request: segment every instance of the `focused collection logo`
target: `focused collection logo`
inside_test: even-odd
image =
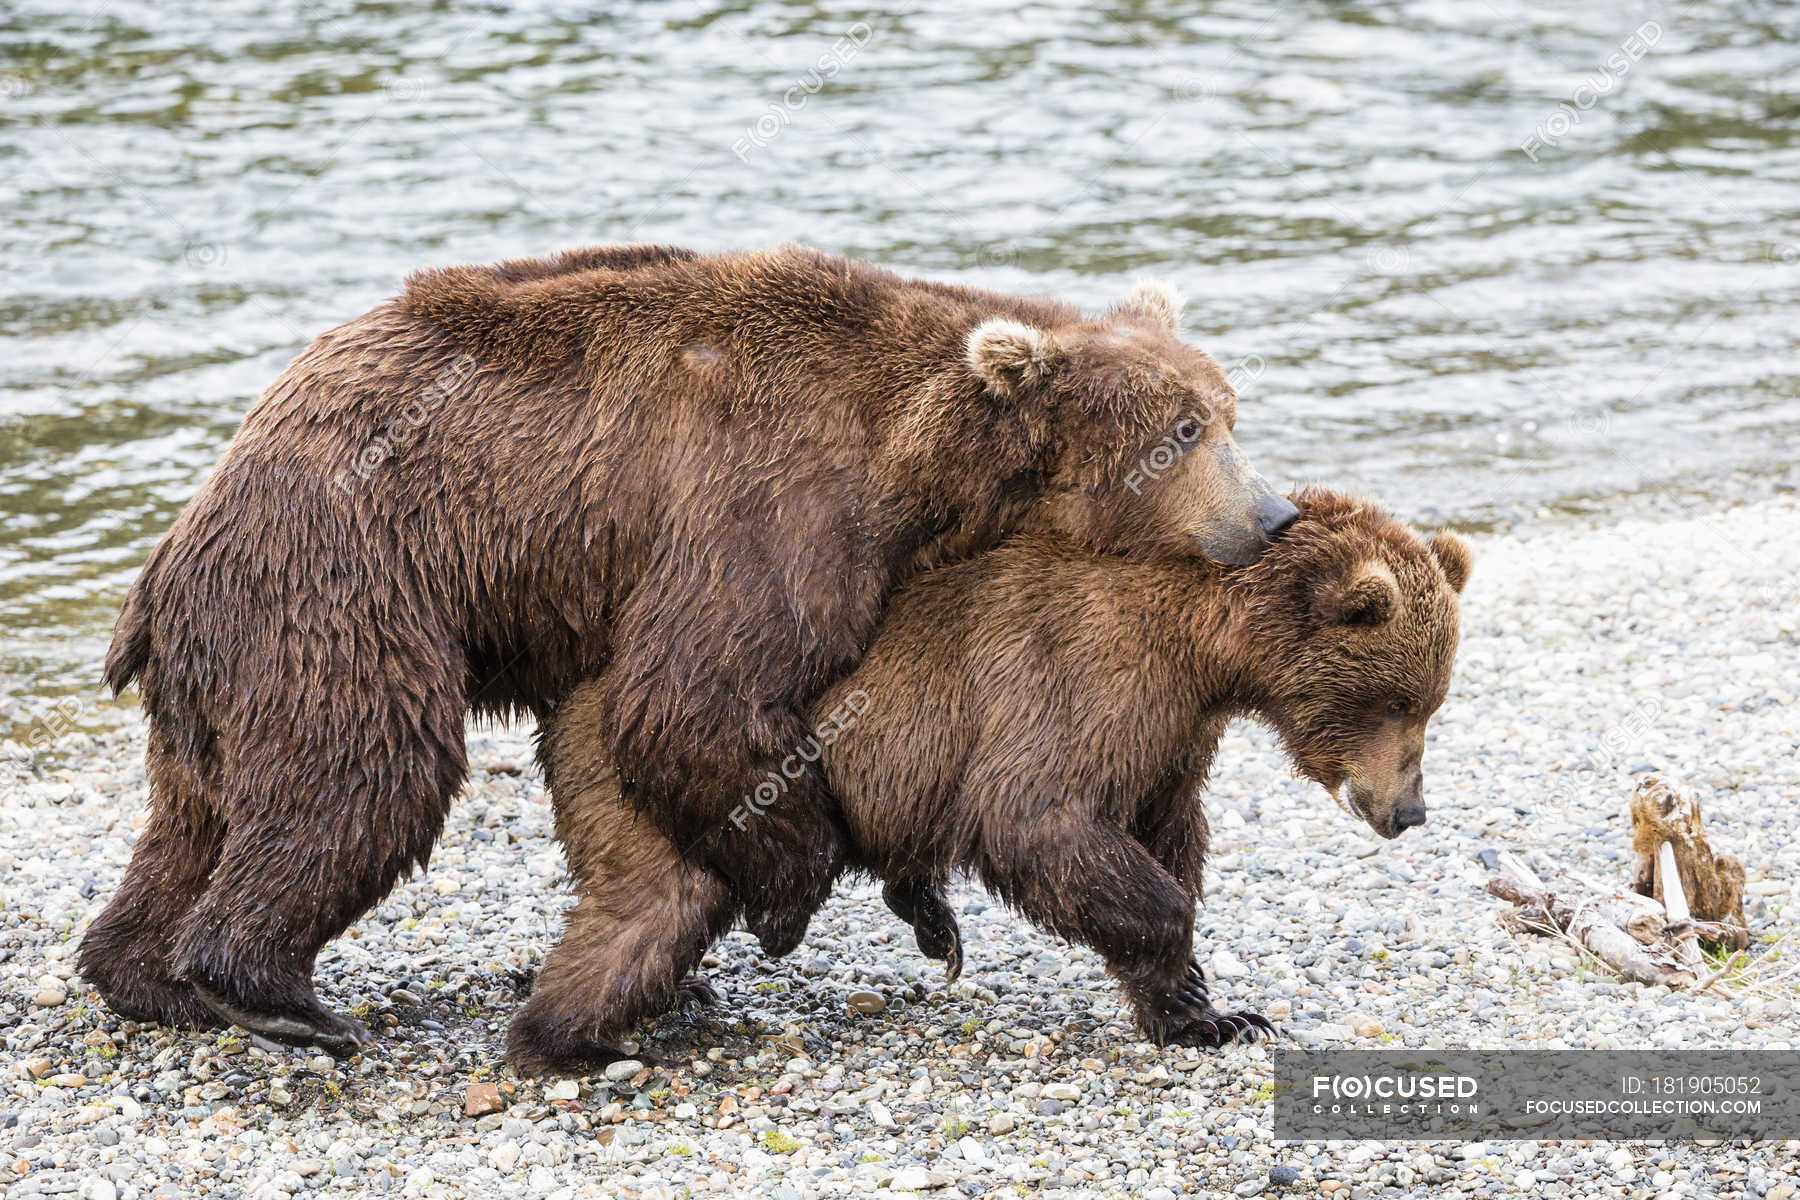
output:
[[[1311,1081],[1312,1114],[1323,1116],[1373,1116],[1386,1118],[1416,1116],[1465,1116],[1479,1114],[1479,1080],[1467,1075],[1397,1073],[1393,1074],[1315,1074]]]

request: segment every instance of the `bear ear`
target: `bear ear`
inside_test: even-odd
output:
[[[996,393],[1008,396],[1047,377],[1062,362],[1062,353],[1054,337],[1045,331],[1012,319],[996,317],[983,322],[969,333],[966,344],[966,359],[971,369]]]
[[[1378,626],[1387,622],[1398,606],[1398,585],[1391,571],[1384,564],[1369,560],[1354,569],[1337,597],[1334,616],[1338,624],[1350,626]]]
[[[1148,281],[1138,286],[1114,311],[1139,316],[1172,334],[1179,332],[1185,300],[1179,291],[1169,284],[1158,281]]]
[[[1451,533],[1439,532],[1431,535],[1427,540],[1427,546],[1455,592],[1461,593],[1464,589],[1472,567],[1472,551],[1464,540]]]

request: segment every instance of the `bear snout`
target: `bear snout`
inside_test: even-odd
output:
[[[1299,518],[1299,509],[1284,497],[1271,494],[1260,498],[1256,505],[1256,518],[1263,535],[1271,541],[1278,539]]]
[[[1414,827],[1427,824],[1427,813],[1423,804],[1415,801],[1410,801],[1395,808],[1392,819],[1395,835]]]

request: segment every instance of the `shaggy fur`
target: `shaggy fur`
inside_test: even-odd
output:
[[[1192,953],[1194,906],[1201,896],[1208,834],[1201,793],[1221,734],[1232,717],[1249,714],[1273,726],[1299,771],[1323,785],[1387,838],[1416,822],[1401,815],[1421,803],[1424,729],[1448,690],[1469,552],[1449,534],[1422,540],[1373,505],[1315,490],[1297,497],[1303,516],[1256,565],[1229,572],[1196,561],[1137,561],[1097,554],[1054,535],[1022,535],[980,557],[929,573],[896,597],[861,667],[822,697],[813,713],[826,775],[848,825],[856,865],[885,880],[895,910],[939,894],[951,871],[966,870],[1039,926],[1097,949],[1120,982],[1145,1032],[1156,1041],[1214,1045],[1268,1028],[1259,1017],[1216,1010]],[[526,1071],[573,1066],[533,1054],[546,1042],[601,1050],[673,994],[706,946],[688,934],[672,967],[659,930],[720,928],[707,898],[659,874],[666,852],[655,833],[634,825],[586,731],[605,689],[584,684],[546,732],[545,746],[559,822],[634,832],[568,849],[584,897],[554,958],[584,964],[586,988],[539,993],[520,1014],[513,1061]],[[630,878],[631,905],[591,920],[598,881]],[[941,939],[946,912],[923,923]]]
[[[466,713],[547,715],[580,679],[595,678],[607,703],[594,735],[622,770],[625,799],[675,842],[678,860],[726,916],[742,915],[776,953],[793,946],[845,859],[843,823],[814,771],[793,782],[787,803],[742,832],[726,816],[806,734],[806,705],[859,661],[892,588],[925,565],[974,553],[1015,529],[1055,528],[1096,549],[1251,557],[1266,541],[1268,495],[1232,445],[1233,394],[1215,362],[1177,338],[1169,303],[1147,292],[1092,320],[1063,305],[916,281],[800,248],[712,257],[644,245],[417,274],[400,297],[319,338],[254,406],[224,460],[152,554],[124,604],[105,671],[115,689],[138,680],[150,725],[151,818],[118,894],[84,939],[81,971],[122,1014],[190,1025],[229,1019],[269,1036],[353,1050],[367,1033],[321,1007],[310,985],[315,953],[429,854],[463,774]],[[1188,452],[1147,487],[1132,464],[1181,429]]]

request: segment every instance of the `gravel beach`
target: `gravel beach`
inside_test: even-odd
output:
[[[865,883],[843,888],[795,955],[768,962],[744,933],[719,942],[707,963],[725,1006],[648,1030],[636,1062],[584,1080],[519,1080],[501,1062],[504,1028],[556,933],[568,890],[526,727],[471,729],[472,779],[425,874],[407,882],[321,957],[317,984],[327,1004],[362,1015],[380,1037],[375,1049],[347,1063],[226,1033],[192,1034],[119,1021],[72,970],[77,939],[118,881],[144,814],[143,733],[135,716],[84,706],[79,731],[0,761],[0,1017],[7,1052],[0,1066],[0,1187],[13,1197],[293,1196],[374,1191],[410,1196],[878,1196],[888,1192],[1041,1197],[1313,1194],[1343,1197],[1472,1195],[1793,1197],[1800,1175],[1800,1143],[1277,1143],[1271,1134],[1270,1055],[1261,1045],[1205,1053],[1140,1043],[1096,957],[1025,926],[973,886],[958,888],[969,967],[951,988]],[[1226,1004],[1260,1009],[1297,1045],[1792,1049],[1800,1020],[1792,931],[1800,914],[1799,503],[1792,497],[1629,518],[1603,527],[1553,520],[1478,537],[1455,688],[1433,727],[1426,765],[1429,825],[1383,844],[1315,787],[1293,779],[1265,733],[1240,725],[1225,742],[1209,805],[1216,843],[1200,931]],[[1703,796],[1710,836],[1747,865],[1755,963],[1699,995],[1619,983],[1554,942],[1503,933],[1479,855],[1511,849],[1539,868],[1628,883],[1632,778],[1652,769]]]

